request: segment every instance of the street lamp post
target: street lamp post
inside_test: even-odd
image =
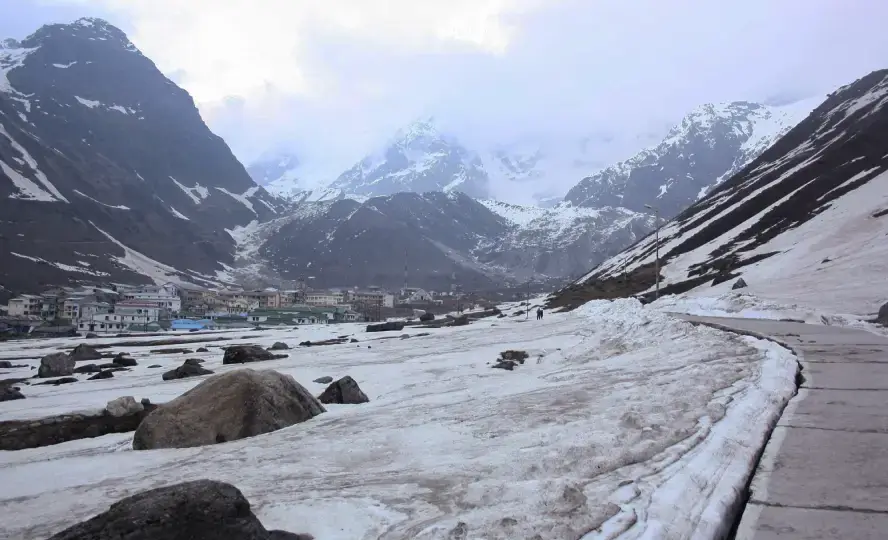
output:
[[[655,235],[655,264],[656,282],[655,299],[659,299],[659,285],[660,281],[659,258],[659,239],[660,217],[659,208],[645,203],[644,207],[655,211],[656,220]]]

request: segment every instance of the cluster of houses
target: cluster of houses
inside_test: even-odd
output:
[[[411,288],[392,293],[377,287],[328,290],[280,290],[272,288],[257,290],[209,289],[190,284],[167,283],[159,286],[133,286],[111,285],[106,287],[52,288],[41,294],[24,294],[10,299],[4,313],[0,312],[0,334],[64,335],[68,334],[146,332],[265,326],[315,324],[381,320],[385,310],[407,305],[440,304],[443,300],[422,289]]]

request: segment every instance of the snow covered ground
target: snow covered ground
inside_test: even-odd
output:
[[[0,453],[0,505],[4,507],[3,538],[41,538],[106,509],[112,502],[141,490],[197,478],[228,480],[243,491],[266,527],[311,533],[320,540],[474,538],[710,538],[721,532],[769,429],[794,391],[795,358],[774,344],[692,325],[630,299],[613,302],[592,302],[571,313],[547,314],[542,322],[516,317],[484,319],[466,327],[405,331],[411,339],[385,339],[353,325],[183,335],[187,339],[232,338],[226,341],[204,341],[210,353],[151,354],[148,347],[111,347],[110,352],[129,351],[140,365],[111,379],[52,387],[23,386],[25,400],[0,403],[0,421],[103,407],[108,400],[125,395],[165,402],[199,383],[200,378],[163,382],[160,374],[191,357],[206,359],[205,367],[222,373],[243,366],[222,366],[220,346],[241,343],[297,342],[351,334],[359,343],[293,349],[288,358],[248,366],[288,373],[317,394],[324,386],[310,382],[317,377],[352,375],[372,400],[367,405],[328,405],[328,412],[307,422],[263,436],[201,448],[133,452],[130,434],[111,435],[36,449]],[[40,356],[83,340],[58,339],[3,344],[0,357],[34,365]],[[500,350],[525,349],[531,358],[512,372],[490,368]],[[30,376],[33,370],[6,370],[4,377]],[[96,342],[118,342],[121,338],[104,338]]]

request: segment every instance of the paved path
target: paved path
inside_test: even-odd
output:
[[[790,346],[799,354],[805,380],[777,424],[753,479],[751,497],[742,517],[736,538],[761,540],[822,539],[865,540],[888,539],[888,339],[860,330],[766,320],[684,316],[688,320],[720,325],[730,328],[769,336]]]

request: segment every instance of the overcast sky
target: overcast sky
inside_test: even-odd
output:
[[[132,41],[166,73],[193,95],[210,127],[225,138],[245,163],[274,146],[295,147],[306,160],[331,163],[355,158],[419,115],[434,114],[446,127],[473,145],[506,143],[527,133],[541,133],[568,139],[585,135],[625,142],[679,120],[688,111],[704,102],[734,100],[789,100],[823,94],[874,69],[888,67],[888,3],[875,0],[175,0],[0,0],[0,36],[24,37],[45,22],[68,22],[83,14],[104,17],[128,32]]]

